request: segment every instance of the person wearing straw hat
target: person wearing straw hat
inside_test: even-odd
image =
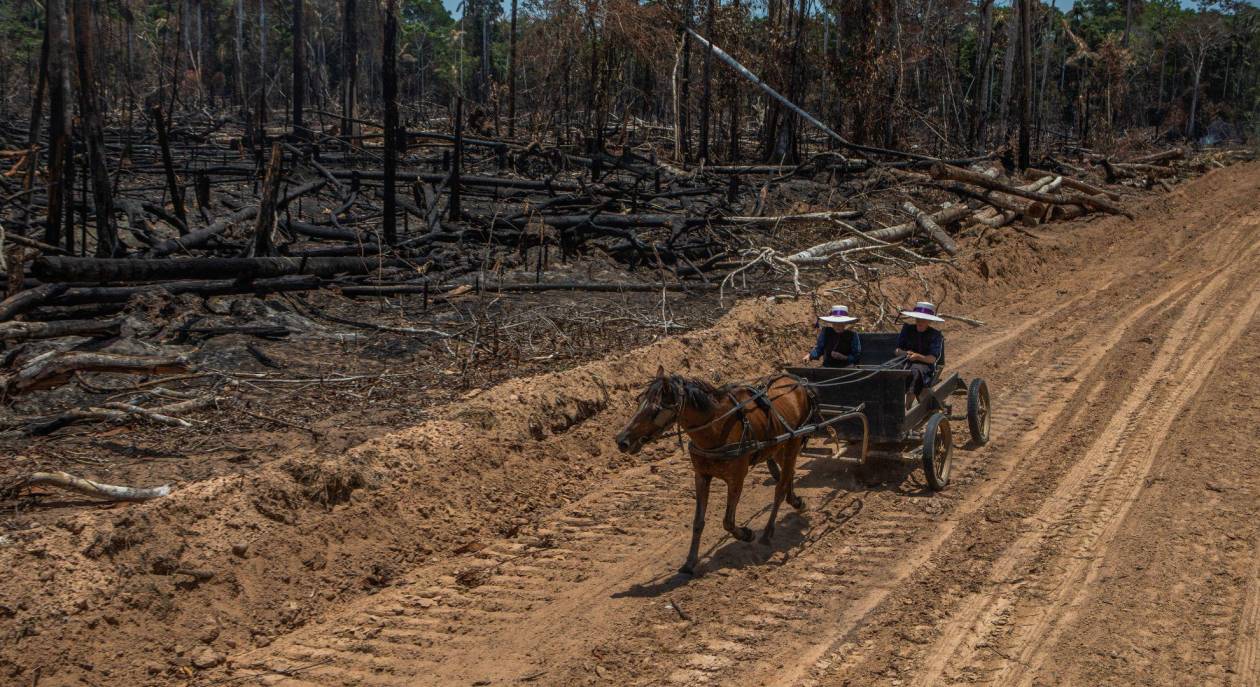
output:
[[[848,329],[848,325],[858,319],[850,315],[848,308],[843,305],[833,305],[827,315],[818,316],[818,320],[823,323],[818,335],[815,346],[805,357],[806,362],[821,359],[823,367],[833,368],[844,367],[857,364],[861,353],[860,337],[856,332]]]
[[[896,355],[905,355],[907,365],[912,374],[907,391],[907,409],[917,399],[925,387],[933,383],[938,364],[944,355],[944,338],[941,332],[929,325],[934,322],[945,322],[937,314],[935,304],[922,301],[916,303],[912,310],[901,311],[901,315],[912,321],[902,326],[896,345]]]

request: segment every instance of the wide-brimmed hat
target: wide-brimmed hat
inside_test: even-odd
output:
[[[920,301],[916,303],[913,310],[901,311],[901,315],[910,318],[921,319],[936,322],[944,322],[944,319],[937,315],[935,305],[929,302]]]
[[[819,316],[819,320],[830,323],[844,324],[857,321],[858,318],[850,316],[847,306],[841,305],[833,305],[827,315]]]

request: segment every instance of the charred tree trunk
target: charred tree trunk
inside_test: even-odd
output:
[[[678,125],[681,132],[681,150],[677,152],[684,163],[688,160],[690,151],[689,136],[689,119],[688,115],[689,103],[690,57],[690,37],[686,29],[691,28],[693,9],[692,0],[686,0],[684,4],[681,36],[682,44],[681,73],[680,101],[678,115],[679,120]]]
[[[304,0],[293,0],[292,32],[293,36],[292,50],[293,56],[292,85],[292,118],[293,136],[299,140],[307,138],[307,132],[304,126],[304,103],[306,80],[305,40],[304,27]]]
[[[1004,140],[1010,131],[1009,106],[1013,83],[1013,76],[1016,52],[1018,48],[1019,32],[1019,27],[1017,14],[1021,0],[1017,0],[1011,6],[1006,26],[1006,43],[1004,48],[1003,67],[998,116]]]
[[[382,48],[382,65],[383,95],[385,103],[384,132],[385,159],[384,164],[384,218],[383,233],[385,242],[391,245],[397,243],[397,228],[396,177],[398,133],[398,113],[396,55],[397,49],[397,0],[389,0],[386,10]]]
[[[508,85],[508,138],[512,140],[515,136],[516,116],[517,54],[517,12],[518,0],[512,0],[511,7],[509,44]]]
[[[711,103],[711,70],[712,52],[706,49],[703,64],[703,78],[700,129],[700,143],[699,156],[702,163],[707,162],[709,157]],[[708,0],[705,33],[710,40],[714,40],[714,0]]]
[[[275,249],[273,238],[276,205],[282,176],[281,171],[283,156],[280,142],[275,142],[272,146],[254,231],[254,239],[248,256],[268,257],[274,255]]]
[[[989,86],[990,63],[992,52],[992,24],[993,0],[982,0],[981,21],[973,81],[976,87],[973,97],[972,112],[971,142],[974,147],[984,148],[985,125],[989,109]]]
[[[160,105],[156,105],[152,112],[155,127],[157,131],[163,162],[167,187],[176,216],[183,225],[180,229],[180,235],[186,234],[188,225],[182,191],[178,185],[169,144],[169,126],[164,116]]]
[[[449,216],[452,221],[458,221],[462,218],[461,197],[461,178],[463,155],[463,97],[456,96],[455,117],[454,146],[449,181]]]
[[[1030,138],[1033,72],[1032,51],[1032,0],[1019,0],[1021,85],[1019,124],[1019,140],[1018,165],[1020,169],[1027,169],[1031,163]]]
[[[27,143],[28,149],[33,151],[40,141],[42,120],[42,109],[48,82],[49,40],[48,24],[45,22],[41,47],[39,67],[35,92],[32,100]],[[37,167],[37,159],[32,151],[32,158],[29,162],[28,168],[32,171]]]
[[[341,132],[349,140],[355,133],[355,108],[358,64],[357,7],[357,0],[344,0],[342,62],[342,117]]]
[[[69,217],[71,191],[73,183],[73,154],[71,143],[70,77],[69,73],[70,45],[66,0],[46,0],[46,12],[49,41],[48,78],[49,88],[50,122],[49,134],[51,143],[48,180],[48,213],[44,241],[56,246],[61,239],[63,217]]]
[[[96,54],[92,44],[93,31],[92,20],[92,0],[75,0],[74,6],[74,46],[78,55],[79,97],[79,114],[83,122],[83,139],[87,144],[87,164],[92,176],[92,198],[96,204],[96,255],[102,257],[112,257],[123,251],[113,219],[113,194],[110,185],[110,172],[105,165],[105,126],[101,120],[102,105],[96,75]]]
[[[235,53],[235,87],[237,103],[246,127],[250,127],[249,118],[247,114],[249,104],[249,97],[245,83],[245,74],[243,53],[244,47],[245,0],[237,0],[234,12],[235,16],[235,39],[234,43]]]

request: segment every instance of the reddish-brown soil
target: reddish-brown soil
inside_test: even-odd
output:
[[[661,443],[634,457],[617,453],[610,438],[632,411],[634,396],[659,366],[715,381],[760,375],[798,358],[808,343],[810,302],[747,300],[711,326],[570,369],[508,380],[432,408],[412,426],[376,435],[338,454],[294,446],[240,471],[184,484],[170,496],[147,504],[73,510],[3,535],[0,590],[0,679],[9,684],[299,685],[720,684],[728,685],[951,684],[1256,684],[1260,679],[1260,441],[1256,362],[1260,345],[1260,165],[1221,169],[1137,208],[1141,221],[1116,218],[1039,228],[1034,238],[1008,229],[965,242],[959,266],[924,269],[944,310],[983,320],[984,327],[947,324],[951,368],[989,380],[996,412],[989,446],[956,452],[952,487],[936,495],[926,490],[911,452],[856,472],[826,459],[807,459],[797,477],[808,511],[782,515],[773,548],[733,541],[718,526],[724,490],[715,490],[697,578],[674,573],[685,555],[692,502],[690,471],[676,443]],[[760,471],[741,501],[740,519],[761,527],[772,490]],[[914,279],[898,295],[911,300],[921,287]],[[201,582],[178,569],[213,572]]]

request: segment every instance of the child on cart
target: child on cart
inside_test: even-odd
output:
[[[898,337],[896,347],[896,355],[905,355],[908,368],[912,373],[907,391],[906,408],[911,407],[925,388],[934,382],[938,364],[944,354],[944,337],[940,331],[929,325],[933,322],[945,322],[937,315],[935,305],[929,302],[917,302],[913,310],[901,311],[902,315],[912,321],[903,325]]]
[[[860,337],[856,331],[848,329],[848,325],[859,319],[851,316],[847,307],[843,305],[833,305],[827,315],[819,316],[818,320],[822,323],[814,348],[805,356],[805,362],[821,359],[823,368],[840,368],[858,364],[861,353]]]

